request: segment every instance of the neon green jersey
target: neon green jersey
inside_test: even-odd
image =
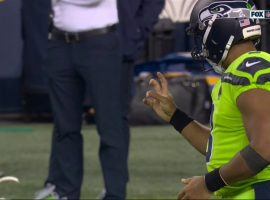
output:
[[[263,89],[270,92],[270,54],[263,52],[249,52],[236,59],[228,68],[222,76],[220,81],[216,85],[212,93],[213,107],[213,111],[211,119],[211,125],[212,127],[211,136],[208,141],[207,154],[206,158],[208,171],[211,171],[224,165],[231,161],[234,156],[236,155],[249,144],[242,118],[242,116],[237,106],[237,98],[243,93],[253,89]],[[217,195],[226,198],[238,193],[249,189],[252,184],[270,179],[270,167],[268,167],[254,177],[236,184],[232,186],[223,188],[217,192]]]

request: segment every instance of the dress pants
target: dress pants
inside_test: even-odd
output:
[[[82,106],[86,85],[90,87],[92,100],[96,113],[96,119],[97,127],[100,138],[99,156],[103,174],[106,192],[105,199],[125,199],[126,193],[126,187],[128,180],[128,163],[129,140],[130,140],[128,123],[127,119],[129,95],[129,84],[131,77],[130,69],[128,64],[123,64],[119,41],[119,36],[117,31],[102,35],[97,35],[80,42],[74,43],[68,43],[58,40],[50,40],[46,65],[46,70],[49,80],[49,89],[54,118],[54,128],[52,140],[52,146],[50,159],[49,174],[46,182],[56,185],[56,190],[60,195],[69,199],[79,199],[83,176],[83,138],[81,134],[82,114]]]

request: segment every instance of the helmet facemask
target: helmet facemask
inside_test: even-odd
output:
[[[191,55],[193,59],[194,60],[198,62],[202,63],[203,69],[203,70],[207,71],[206,70],[204,66],[205,66],[206,59],[208,56],[208,54],[204,45],[203,44],[203,39],[202,34],[200,29],[199,31],[199,25],[197,25],[193,27],[188,27],[186,31],[187,33],[193,40],[194,47],[193,48],[191,51]]]

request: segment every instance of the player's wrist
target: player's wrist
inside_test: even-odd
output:
[[[186,126],[193,121],[193,119],[187,115],[187,114],[180,110],[181,109],[176,108],[170,120],[170,124],[178,131],[181,133]]]
[[[210,192],[215,192],[224,187],[228,185],[224,179],[221,175],[220,172],[220,168],[214,170],[213,171],[206,174],[205,177],[205,184],[207,188]]]

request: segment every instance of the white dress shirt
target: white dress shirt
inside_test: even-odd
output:
[[[82,32],[105,27],[118,23],[119,19],[118,20],[117,0],[52,0],[53,12],[54,12],[53,21],[55,27],[61,30],[69,32]]]
[[[174,22],[189,22],[192,9],[198,0],[166,0],[166,2],[165,7],[160,15],[160,18],[168,18],[172,20]]]

